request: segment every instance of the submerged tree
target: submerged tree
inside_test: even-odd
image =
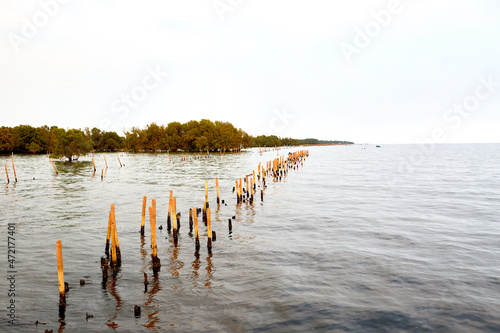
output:
[[[74,156],[78,156],[83,155],[87,153],[92,150],[93,142],[92,140],[86,137],[83,131],[76,129],[71,129],[67,131],[63,129],[58,129],[56,134],[57,138],[57,143],[53,155],[59,157],[66,157],[71,162]]]

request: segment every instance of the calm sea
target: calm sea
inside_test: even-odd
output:
[[[500,332],[500,144],[470,145],[439,145],[420,148],[414,145],[362,145],[296,148],[260,153],[256,149],[240,154],[212,154],[208,157],[190,153],[184,162],[179,154],[121,154],[121,169],[115,153],[106,155],[109,166],[101,182],[100,173],[105,166],[102,154],[95,154],[97,173],[93,176],[90,156],[73,163],[55,162],[60,174],[56,176],[47,156],[14,156],[18,183],[3,185],[0,201],[1,262],[0,267],[0,332],[43,332],[48,329],[60,332],[193,332]],[[309,149],[310,155],[299,169],[291,170],[282,182],[274,182],[268,177],[263,203],[258,195],[254,202],[237,205],[232,189],[237,179],[256,170],[259,164],[300,149]],[[152,274],[149,222],[144,239],[139,235],[143,195],[157,201],[157,224],[165,227],[170,189],[177,199],[177,208],[181,215],[181,228],[177,247],[165,228],[157,231],[159,256],[162,266],[156,278]],[[188,208],[203,206],[205,181],[209,181],[209,199],[212,210],[212,224],[217,236],[210,256],[206,247],[206,228],[201,226],[201,251],[197,258],[193,238],[189,235]],[[104,252],[110,204],[116,205],[116,220],[122,256],[121,271],[103,287],[100,259]],[[59,321],[56,240],[62,240],[65,280],[69,285],[64,325]],[[15,296],[9,296],[8,223],[15,225]],[[215,177],[219,179],[222,206],[216,206]],[[15,326],[8,324],[11,300],[15,302]],[[13,181],[10,156],[0,156],[0,162],[6,163]],[[140,318],[133,317],[135,304],[143,309]],[[144,290],[144,272],[149,277],[148,291]],[[230,234],[227,221],[234,216]],[[5,178],[2,164],[2,183]]]

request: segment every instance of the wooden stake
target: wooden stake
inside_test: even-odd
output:
[[[121,161],[119,157],[119,154],[117,153],[118,160],[120,164],[120,167],[122,167],[122,165]]]
[[[174,196],[172,199],[172,215],[173,229],[174,241],[177,237],[177,224],[176,207],[176,199]]]
[[[219,193],[219,189],[218,178],[216,178],[216,184],[217,200],[217,204],[220,204]]]
[[[109,259],[109,254],[110,238],[112,226],[111,219],[111,212],[109,212],[108,223],[108,228],[106,241],[105,252],[106,255]]]
[[[92,156],[92,162],[94,170],[94,172],[96,172],[96,168],[94,159]]]
[[[242,182],[242,178],[239,179],[240,193],[240,201],[242,201],[243,197],[243,189]]]
[[[171,217],[172,203],[173,191],[171,190],[170,192],[169,203],[167,219],[167,229],[168,233],[170,233],[171,227]]]
[[[11,156],[11,158],[13,170],[15,181],[16,183],[17,181],[17,177],[14,163],[13,158],[13,156]]]
[[[240,201],[239,189],[238,180],[236,180],[235,183],[236,192],[237,196],[237,203],[241,202]]]
[[[107,170],[108,166],[105,154],[103,153],[104,158],[106,167]]]
[[[7,183],[10,183],[10,181],[7,169],[6,163],[4,163],[7,180]]]
[[[64,276],[63,269],[62,247],[62,243],[59,239],[56,243],[57,259],[58,275],[59,297],[59,306],[62,307],[66,307],[65,290]]]
[[[151,207],[149,207],[150,220],[151,228],[152,253],[151,255],[152,259],[152,265],[153,272],[155,275],[159,271],[161,266],[159,258],[157,256],[156,230],[156,217],[155,208]],[[155,201],[153,198],[153,202]]]
[[[208,202],[208,181],[206,181],[205,184],[205,202]]]
[[[198,226],[197,213],[196,208],[193,208],[194,212],[193,214],[194,222],[195,240],[195,244],[196,252],[198,252],[200,247],[199,239]]]
[[[142,212],[141,227],[140,232],[142,237],[143,235],[144,237],[145,220],[146,208],[147,198],[145,195],[143,198]]]
[[[207,243],[208,252],[211,253],[212,245],[212,233],[211,228],[210,213],[210,209],[207,209],[207,234],[208,238]]]
[[[101,180],[103,180],[103,173],[104,169],[101,169]]]
[[[115,216],[115,210],[114,203],[111,207],[112,220],[114,227],[115,244],[116,248],[117,262],[118,266],[121,266],[121,253],[117,231]]]
[[[248,199],[249,196],[249,178],[247,174],[246,176],[246,193],[247,191],[246,195]]]
[[[58,174],[58,172],[51,158],[50,161],[53,167],[56,174],[57,176]]]
[[[152,255],[155,259],[157,256],[157,251],[156,232],[156,221],[155,217],[154,208],[153,207],[149,207],[150,222],[151,232],[152,253]]]
[[[255,176],[255,170],[253,170],[253,181],[252,190],[254,190],[255,190],[256,183]],[[252,195],[253,195],[253,191],[252,191]]]
[[[119,245],[118,237],[117,232],[115,216],[115,207],[113,203],[111,206],[111,213],[110,211],[111,219],[111,243],[112,261],[112,265],[118,266],[118,268],[121,264],[121,253]]]
[[[253,190],[254,183],[252,178],[250,178],[250,190],[251,192],[250,199],[252,203],[253,201],[254,188]]]

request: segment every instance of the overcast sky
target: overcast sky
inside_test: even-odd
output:
[[[27,124],[34,126],[51,125],[73,128],[95,127],[120,132],[133,126],[143,127],[152,122],[159,124],[204,119],[228,121],[252,135],[273,134],[283,137],[350,140],[359,143],[469,142],[500,142],[500,2],[496,0],[369,0],[338,1],[334,0],[163,0],[159,1],[49,0],[35,1],[1,0],[0,8],[0,126]]]

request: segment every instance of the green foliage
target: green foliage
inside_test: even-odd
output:
[[[76,129],[71,129],[67,131],[63,129],[59,129],[57,133],[57,143],[55,148],[54,155],[68,158],[68,160],[72,162],[73,156],[78,156],[83,155],[87,153],[92,150],[93,145],[93,141],[85,135],[83,131]]]
[[[97,128],[85,128],[84,131],[75,129],[64,130],[55,126],[50,127],[46,126],[35,128],[28,125],[20,125],[12,128],[0,127],[0,154],[17,153],[37,153],[54,152],[54,157],[61,156],[71,159],[75,156],[84,154],[93,149],[97,151],[128,149],[139,151],[148,151],[163,150],[176,151],[180,150],[191,151],[226,151],[257,146],[262,147],[288,146],[313,144],[352,144],[352,142],[344,141],[322,141],[311,138],[301,140],[290,138],[280,138],[274,135],[252,137],[242,130],[234,127],[230,122],[213,121],[205,119],[198,121],[193,120],[182,124],[178,122],[172,122],[165,126],[151,123],[144,129],[133,127],[125,133],[125,137],[120,137],[117,133],[102,131]]]

